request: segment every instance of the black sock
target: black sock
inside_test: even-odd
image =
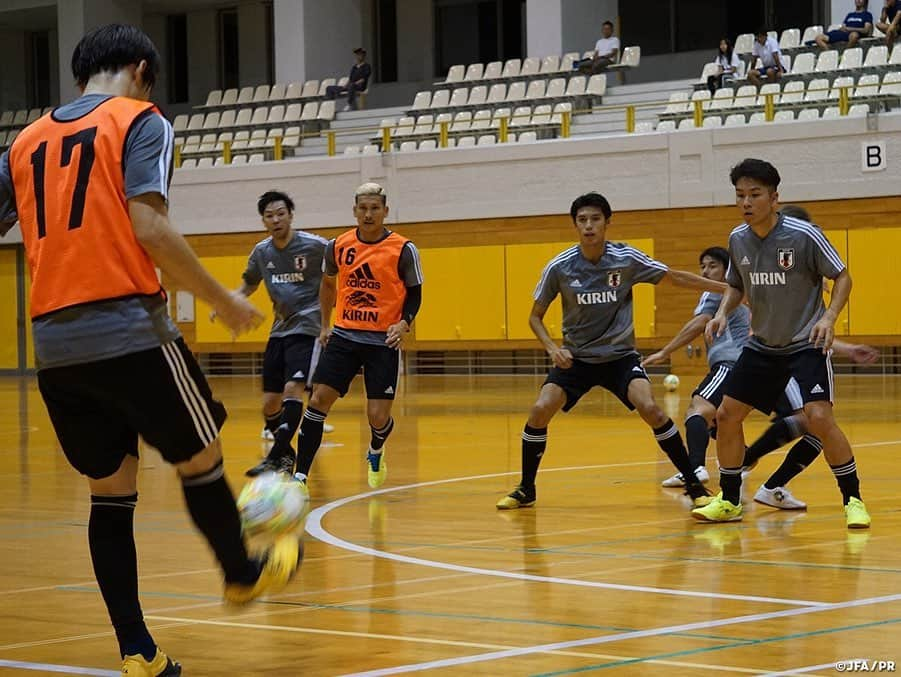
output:
[[[547,440],[547,428],[534,428],[526,424],[522,434],[522,448],[521,457],[522,461],[521,480],[521,485],[533,489],[540,463],[546,448]]]
[[[686,484],[694,484],[699,483],[694,473],[694,468],[689,461],[688,455],[680,433],[671,419],[667,420],[663,425],[653,430],[657,443],[682,475]]]
[[[743,465],[747,467],[758,461],[762,457],[802,435],[804,430],[797,416],[790,416],[785,418],[778,419],[772,423],[759,439],[754,442],[746,451]]]
[[[137,557],[134,539],[133,522],[137,493],[127,496],[91,496],[91,509],[88,531],[90,551],[96,580],[107,607],[118,640],[121,656],[141,654],[150,662],[156,654],[156,646],[145,625],[138,597]]]
[[[822,445],[818,439],[811,435],[805,435],[791,448],[783,462],[765,483],[764,486],[769,489],[774,489],[778,487],[784,487],[796,476],[811,464],[822,451]]]
[[[859,479],[857,475],[856,462],[853,456],[850,461],[839,466],[830,466],[835,477],[843,497],[843,503],[847,505],[851,497],[861,499],[859,484]]]
[[[182,478],[183,491],[188,509],[195,524],[204,536],[214,552],[224,572],[226,582],[254,582],[259,574],[259,564],[249,559],[242,536],[240,519],[233,495],[224,475],[224,469],[221,460],[213,469],[200,475]]]
[[[282,410],[280,410],[274,414],[270,415],[264,415],[265,427],[268,431],[274,434],[281,422]]]
[[[706,465],[706,453],[710,437],[707,423],[703,416],[699,414],[694,414],[685,420],[686,438],[690,463],[693,469]]]
[[[284,398],[283,405],[279,424],[274,434],[277,440],[282,443],[290,445],[297,430],[300,423],[303,410],[303,405],[302,401],[292,398]]]
[[[303,416],[298,442],[297,472],[308,475],[316,453],[321,444],[326,414],[308,406]]]
[[[371,433],[370,450],[377,452],[381,450],[386,440],[393,430],[394,424],[394,418],[390,416],[388,421],[381,429],[377,429],[371,426]]]
[[[742,467],[730,468],[720,467],[720,486],[723,499],[735,505],[739,505],[741,500],[741,486],[742,482],[741,473]]]

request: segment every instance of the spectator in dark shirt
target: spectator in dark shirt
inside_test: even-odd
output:
[[[899,31],[899,23],[901,23],[901,0],[884,0],[880,21],[876,23],[876,27],[885,34],[885,41],[887,46],[891,47]]]
[[[815,42],[821,49],[826,49],[828,45],[842,42],[846,42],[848,47],[854,47],[861,38],[868,37],[872,32],[874,22],[872,14],[867,10],[868,0],[855,0],[855,11],[847,14],[841,26],[837,29],[829,31],[816,37]]]
[[[371,75],[371,67],[366,61],[366,51],[362,48],[358,48],[353,51],[356,57],[356,63],[351,67],[348,83],[344,86],[335,85],[327,87],[325,96],[329,99],[334,99],[340,95],[347,94],[347,104],[343,110],[357,110],[356,100],[358,92],[365,91],[368,86],[368,81]]]

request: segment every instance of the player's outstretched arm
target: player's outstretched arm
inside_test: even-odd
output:
[[[711,280],[690,272],[670,269],[660,281],[679,287],[722,294],[726,291],[727,284]]]
[[[850,359],[857,364],[872,364],[879,358],[880,354],[879,350],[871,346],[863,344],[854,344],[835,339],[832,346],[832,350],[836,353]]]
[[[321,322],[320,341],[323,345],[327,343],[331,328],[331,315],[337,299],[337,276],[323,273],[320,286],[319,295],[321,315]]]
[[[670,355],[680,348],[688,344],[703,333],[707,324],[712,318],[709,314],[700,314],[695,316],[688,322],[684,325],[677,335],[660,350],[650,355],[642,360],[641,365],[645,366],[664,362]]]
[[[220,284],[207,272],[183,237],[173,229],[169,221],[167,205],[163,197],[157,193],[146,193],[128,200],[129,213],[136,237],[155,263],[180,286],[211,305],[225,324],[236,334],[245,332],[259,325],[264,317],[245,297],[230,292]]]
[[[559,347],[551,337],[542,319],[549,308],[535,301],[531,310],[529,318],[529,325],[532,330],[552,360],[555,366],[563,369],[567,369],[571,367],[573,358],[571,352],[564,347]]]
[[[705,331],[705,336],[708,342],[712,342],[718,337],[723,335],[727,325],[728,317],[738,306],[741,302],[744,296],[743,291],[735,287],[728,285],[716,314],[707,324]]]

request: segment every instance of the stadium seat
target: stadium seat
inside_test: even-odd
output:
[[[285,106],[282,104],[278,104],[269,108],[268,116],[266,122],[268,125],[284,123],[285,115]]]
[[[760,88],[757,100],[757,106],[764,106],[766,103],[766,95],[773,95],[774,104],[778,104],[780,100],[780,83],[765,83]]]
[[[839,70],[854,70],[862,68],[863,58],[863,50],[859,47],[847,48],[842,54],[839,65]]]
[[[774,118],[774,122],[781,122],[794,121],[795,117],[794,115],[794,111],[790,110],[781,110],[775,112]]]
[[[202,129],[217,129],[220,127],[221,113],[217,111],[213,111],[206,115],[203,122]]]
[[[231,165],[246,165],[248,162],[248,156],[245,154],[238,154],[232,156],[232,160]]]
[[[487,135],[482,135],[478,137],[477,144],[478,146],[493,145],[496,143],[496,139],[494,135],[489,134]]]
[[[816,61],[814,72],[821,73],[838,70],[838,63],[839,53],[834,50],[827,50],[820,53]]]
[[[607,78],[605,74],[596,74],[589,77],[586,88],[586,94],[598,98],[602,97],[606,94],[607,84]]]
[[[722,118],[718,116],[708,116],[704,118],[702,126],[706,128],[722,127]]]
[[[236,103],[239,105],[248,104],[252,102],[254,93],[254,87],[250,86],[247,86],[240,89]]]
[[[217,167],[226,166],[225,158],[223,156],[219,156],[215,158],[213,167]]]
[[[565,78],[558,77],[552,79],[548,82],[545,94],[545,98],[562,98],[565,94],[567,84]]]
[[[345,155],[358,155],[360,152],[360,147],[356,145],[349,145],[344,148],[343,153]]]
[[[705,64],[700,75],[698,79],[698,83],[706,85],[709,77],[712,76],[717,75],[719,70],[719,65],[715,62],[711,62]]]
[[[516,140],[518,144],[519,143],[530,143],[538,141],[537,133],[533,131],[527,131],[519,134]]]
[[[318,91],[318,96],[322,97],[326,96],[327,88],[336,85],[336,78],[326,78],[321,81]]]
[[[399,152],[411,152],[417,150],[417,143],[414,141],[405,141],[400,144]]]
[[[678,131],[683,131],[693,129],[695,129],[694,119],[690,118],[686,118],[679,121],[677,128]]]
[[[288,84],[286,91],[285,98],[291,100],[301,98],[302,93],[303,89],[303,83],[293,82]]]
[[[257,164],[265,162],[265,157],[263,153],[252,153],[248,158],[248,164]]]
[[[477,62],[468,65],[463,80],[467,82],[477,81],[483,79],[484,64]]]
[[[554,107],[550,122],[557,125],[562,124],[562,117],[564,112],[572,113],[572,104],[568,102],[559,102]]]
[[[884,45],[877,45],[869,48],[866,55],[863,65],[864,68],[880,68],[886,66],[888,62],[888,48]]]
[[[675,131],[676,127],[675,121],[671,120],[664,120],[660,121],[656,128],[656,131],[661,132],[668,132]]]
[[[422,151],[427,150],[436,150],[438,147],[437,141],[434,139],[426,139],[420,142],[418,150]]]
[[[539,74],[541,64],[541,60],[536,57],[530,57],[523,60],[519,75],[522,76],[530,76]]]
[[[19,134],[21,130],[15,129],[10,131],[9,131],[7,136],[6,143],[7,145],[11,145],[16,138]]]
[[[443,123],[446,124],[448,131],[450,128],[454,119],[454,114],[449,112],[444,112],[437,115],[434,122],[432,133],[439,133]]]
[[[458,139],[457,144],[457,148],[470,147],[474,147],[476,144],[476,138],[473,136],[463,136]]]
[[[450,98],[450,91],[446,89],[441,89],[434,92],[432,96],[432,100],[430,106],[431,109],[437,109],[446,108],[449,106]]]
[[[801,40],[801,44],[803,45],[810,41],[813,41],[819,35],[823,33],[823,29],[822,25],[814,25],[806,28],[803,33]]]
[[[283,122],[290,123],[302,122],[303,120],[304,105],[300,103],[292,103],[287,106],[283,118]],[[315,112],[318,112],[318,102],[311,102],[307,104],[313,117],[306,118],[309,119],[315,119]]]
[[[533,80],[528,84],[528,88],[526,92],[525,99],[530,100],[540,99],[545,97],[547,82],[548,81],[539,79],[540,80]]]
[[[801,34],[800,33],[800,29],[796,28],[791,28],[783,30],[779,41],[780,49],[784,50],[787,49],[792,49],[799,46]]]
[[[638,67],[640,64],[641,50],[640,46],[627,46],[623,51],[622,57],[619,63],[619,65],[627,67]]]
[[[0,115],[0,127],[6,127],[11,126],[14,116],[14,111],[8,110],[4,111]]]
[[[238,95],[238,91],[235,87],[230,89],[226,89],[222,94],[222,97],[219,105],[224,107],[229,106],[234,106],[237,102]]]
[[[276,102],[284,100],[286,97],[286,92],[287,86],[282,83],[275,83],[270,90],[269,99],[270,102]]]
[[[319,88],[319,80],[309,80],[304,83],[303,88],[301,92],[301,98],[313,98],[318,96]]]
[[[13,125],[19,127],[25,125],[28,117],[28,110],[26,109],[16,110],[13,121]],[[187,118],[184,123],[187,124]]]
[[[829,80],[822,78],[812,80],[809,84],[807,92],[804,99],[805,102],[813,102],[826,100],[828,96],[829,84]]]
[[[822,115],[822,119],[835,119],[841,117],[840,108],[833,106],[825,108]]]
[[[434,126],[434,116],[427,114],[425,115],[421,115],[416,118],[415,126],[411,133],[418,136],[432,133]]]
[[[879,92],[880,95],[898,96],[901,95],[901,72],[890,72],[885,75],[881,86]]]
[[[651,121],[643,121],[635,123],[634,133],[641,134],[650,133],[654,131],[654,123]]]
[[[275,146],[275,142],[277,138],[284,138],[284,129],[280,127],[276,127],[268,130],[265,141],[265,146],[268,148],[272,148]]]
[[[183,160],[180,166],[180,169],[193,169],[197,167],[197,160],[193,158],[188,158]]]
[[[567,85],[566,96],[575,97],[582,96],[585,94],[586,80],[585,76],[578,75],[570,78]]]
[[[444,81],[447,84],[458,83],[463,81],[465,75],[466,67],[463,65],[457,64],[459,65],[452,65],[449,69],[446,77]]]
[[[745,115],[743,114],[734,114],[734,113],[727,116],[724,125],[726,127],[745,126],[746,122]]]
[[[264,103],[268,102],[271,88],[267,83],[263,85],[259,85],[255,88],[252,100],[253,103]]]
[[[560,61],[560,66],[559,70],[565,73],[572,72],[574,63],[579,60],[580,56],[577,52],[570,52],[565,54],[564,54]]]
[[[399,119],[396,126],[392,129],[392,135],[395,137],[400,137],[412,135],[414,132],[416,121],[412,116],[404,116]],[[431,121],[429,124],[429,130],[431,130]]]
[[[507,60],[504,64],[503,70],[501,74],[501,78],[513,78],[520,75],[521,61],[519,58],[512,58]]]
[[[505,83],[496,83],[490,86],[487,102],[489,104],[501,103],[506,99],[507,87]]]
[[[539,72],[541,74],[552,74],[557,73],[560,69],[560,57],[553,55],[544,57],[541,61],[541,64]]]
[[[526,83],[522,81],[510,83],[507,94],[506,101],[512,103],[523,100],[525,99],[526,89]]]
[[[477,106],[484,105],[487,100],[487,87],[484,85],[476,85],[470,90],[467,105],[472,106]]]
[[[209,107],[212,106],[216,106],[220,105],[222,98],[222,91],[217,89],[216,90],[212,90],[208,93],[206,101],[204,105]]]
[[[201,153],[210,153],[217,150],[217,138],[215,133],[209,133],[202,136],[198,152]]]
[[[498,61],[488,62],[485,68],[482,78],[488,80],[500,78],[503,68],[502,62]]]
[[[531,124],[534,125],[547,125],[551,123],[552,113],[552,107],[548,104],[542,104],[535,107],[532,113]]]
[[[511,127],[526,126],[530,124],[532,112],[531,106],[519,106],[514,110],[509,123]]]
[[[852,94],[854,86],[854,78],[851,76],[841,76],[834,79],[831,90],[829,94],[829,99],[836,100],[840,98],[842,88],[846,88],[849,96]]]
[[[802,75],[814,72],[814,70],[816,59],[813,53],[806,52],[797,55],[794,61],[793,68],[791,72],[795,75]]]
[[[254,149],[264,148],[266,144],[267,133],[265,129],[256,129],[251,132],[250,138],[248,140],[247,148]]]
[[[236,121],[237,111],[232,109],[223,110],[220,116],[219,127],[221,129],[227,129],[235,126]]]
[[[877,95],[879,90],[879,76],[875,74],[867,74],[861,76],[853,93],[852,98],[862,98]]]
[[[250,125],[252,117],[253,111],[249,108],[238,110],[234,125],[240,127],[245,127]]]
[[[764,112],[757,112],[750,115],[747,124],[750,125],[759,125],[767,123]]]
[[[335,114],[336,104],[334,100],[328,100],[322,102],[319,106],[318,113],[316,117],[317,121],[322,122],[330,122],[334,120]],[[313,102],[304,106],[304,112],[306,112],[307,107],[317,102]]]
[[[210,157],[202,157],[197,160],[196,168],[212,168],[214,165],[214,159]]]
[[[799,121],[806,121],[815,120],[819,119],[819,110],[816,108],[806,108],[799,111],[797,119]]]
[[[690,98],[692,104],[688,110],[694,110],[694,104],[700,101],[703,110],[707,110],[710,106],[712,97],[709,90],[703,89],[705,90],[698,90],[693,92]]]
[[[380,152],[380,146],[373,144],[367,144],[362,147],[362,155],[378,155]]]
[[[431,91],[419,91],[415,95],[411,110],[424,110],[430,108],[432,94]]]
[[[743,85],[737,90],[732,106],[734,108],[743,108],[753,106],[756,104],[757,94],[757,88],[753,85]]]
[[[181,152],[184,154],[191,154],[198,153],[201,140],[201,135],[189,135],[186,139],[182,147]]]
[[[804,98],[805,88],[805,82],[799,80],[786,83],[781,95],[780,104],[784,105],[798,103],[802,102]]]
[[[256,126],[265,124],[268,118],[269,111],[267,107],[257,107],[253,112],[252,117],[250,123],[252,126]]]
[[[201,113],[191,115],[187,127],[187,131],[195,131],[203,129],[205,116]],[[32,116],[35,111],[31,111],[29,115],[28,122],[32,122]],[[36,110],[39,116],[40,110]],[[33,118],[37,120],[37,117]]]
[[[738,35],[735,41],[733,51],[739,55],[751,53],[755,37],[750,33]]]
[[[511,109],[507,107],[502,107],[494,110],[493,115],[491,126],[493,128],[500,128],[500,119],[507,119],[509,123],[511,115]]]
[[[469,93],[468,87],[460,87],[453,90],[449,101],[448,106],[454,108],[464,106],[467,104]]]
[[[479,110],[474,114],[470,128],[472,131],[486,129],[490,128],[492,112],[491,110],[483,109],[484,110]]]
[[[865,104],[855,104],[850,107],[848,114],[849,117],[866,117],[869,113],[869,106]]]
[[[678,114],[688,112],[689,108],[689,94],[685,91],[678,91],[670,94],[669,101],[664,111],[664,114]],[[756,92],[756,88],[754,88],[755,94]]]
[[[734,96],[734,90],[730,87],[722,87],[724,88],[717,89],[710,104],[710,110],[719,110],[727,108],[731,108]]]
[[[186,131],[188,123],[189,117],[187,114],[180,114],[175,117],[173,124],[173,129],[175,133]],[[13,119],[9,122],[12,124],[17,124]],[[24,119],[22,121],[24,124]]]
[[[901,45],[897,45],[892,49],[888,64],[890,66],[901,66]]]
[[[472,113],[469,111],[461,111],[456,114],[450,127],[449,131],[455,133],[460,133],[469,131],[471,126],[472,118]]]

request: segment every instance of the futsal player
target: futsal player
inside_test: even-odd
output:
[[[43,117],[22,131],[0,162],[0,230],[5,233],[19,220],[32,282],[30,297],[38,385],[64,454],[75,469],[87,476],[91,497],[88,539],[95,575],[119,642],[123,674],[143,676],[180,675],[181,667],[157,647],[143,620],[139,599],[133,520],[137,499],[138,437],[155,447],[180,474],[187,510],[216,555],[225,577],[225,599],[242,603],[286,585],[299,564],[299,544],[295,538],[281,538],[262,559],[250,558],[242,538],[239,514],[224,473],[219,432],[227,411],[214,397],[200,369],[169,316],[155,266],[215,309],[224,324],[238,334],[258,324],[262,317],[244,297],[229,293],[206,272],[190,248],[169,222],[167,201],[172,166],[173,130],[149,98],[159,70],[160,56],[150,39],[136,27],[114,24],[92,30],[76,45],[70,66],[83,96]]]
[[[810,433],[823,442],[823,453],[834,474],[842,494],[847,527],[868,529],[871,519],[861,498],[855,460],[849,442],[835,422],[832,407],[832,370],[829,352],[834,340],[834,323],[850,295],[851,277],[839,255],[820,230],[807,222],[778,214],[779,172],[768,162],[748,158],[732,169],[730,176],[744,223],[733,230],[729,240],[730,266],[727,272],[728,288],[718,310],[706,329],[708,341],[725,333],[728,316],[746,295],[752,312],[752,336],[735,365],[717,414],[717,447],[722,492],[710,503],[692,511],[693,518],[708,522],[738,521],[742,518],[741,493],[744,448],[742,422],[754,407],[767,412],[792,378],[797,382]],[[823,277],[835,281],[829,309],[825,308],[822,297]]]
[[[323,237],[292,229],[295,203],[286,193],[274,190],[265,192],[258,200],[257,209],[270,236],[257,244],[250,254],[238,293],[248,298],[263,283],[272,303],[274,317],[263,359],[263,413],[266,429],[281,440],[281,445],[291,445],[303,412],[303,395],[318,353],[321,318],[319,295],[323,255],[327,241]],[[270,453],[261,463],[246,472],[249,477],[268,471],[293,472],[293,458]]]
[[[708,492],[694,474],[679,431],[654,400],[649,379],[640,364],[641,358],[635,349],[631,290],[635,284],[668,282],[684,288],[722,292],[726,285],[691,273],[673,270],[631,246],[608,241],[606,236],[612,213],[608,200],[598,193],[588,193],[573,200],[570,215],[580,242],[558,255],[547,264],[538,283],[529,320],[530,326],[552,360],[553,365],[530,413],[522,435],[522,472],[520,484],[497,502],[496,507],[503,510],[532,506],[536,501],[535,479],[547,444],[547,427],[561,407],[566,413],[595,385],[611,391],[629,410],[636,410],[653,431],[658,444],[680,473],[689,479],[686,492],[698,506],[709,500]],[[549,306],[559,294],[562,300],[564,344],[560,346],[551,338],[543,320]]]
[[[384,444],[394,427],[391,411],[397,388],[403,335],[408,333],[421,304],[423,279],[418,251],[413,243],[383,225],[389,211],[385,190],[377,183],[364,183],[355,191],[353,212],[358,226],[330,241],[326,247],[320,294],[322,325],[320,340],[325,346],[313,376],[313,392],[301,423],[296,464],[296,478],[305,483],[321,441],[326,416],[338,398],[345,395],[362,366],[367,399],[367,416],[371,431],[370,443],[366,453],[367,479],[370,487],[377,488],[383,484],[387,475]],[[294,457],[293,451],[277,439],[272,451]],[[334,329],[328,329],[333,306],[336,311]]]

